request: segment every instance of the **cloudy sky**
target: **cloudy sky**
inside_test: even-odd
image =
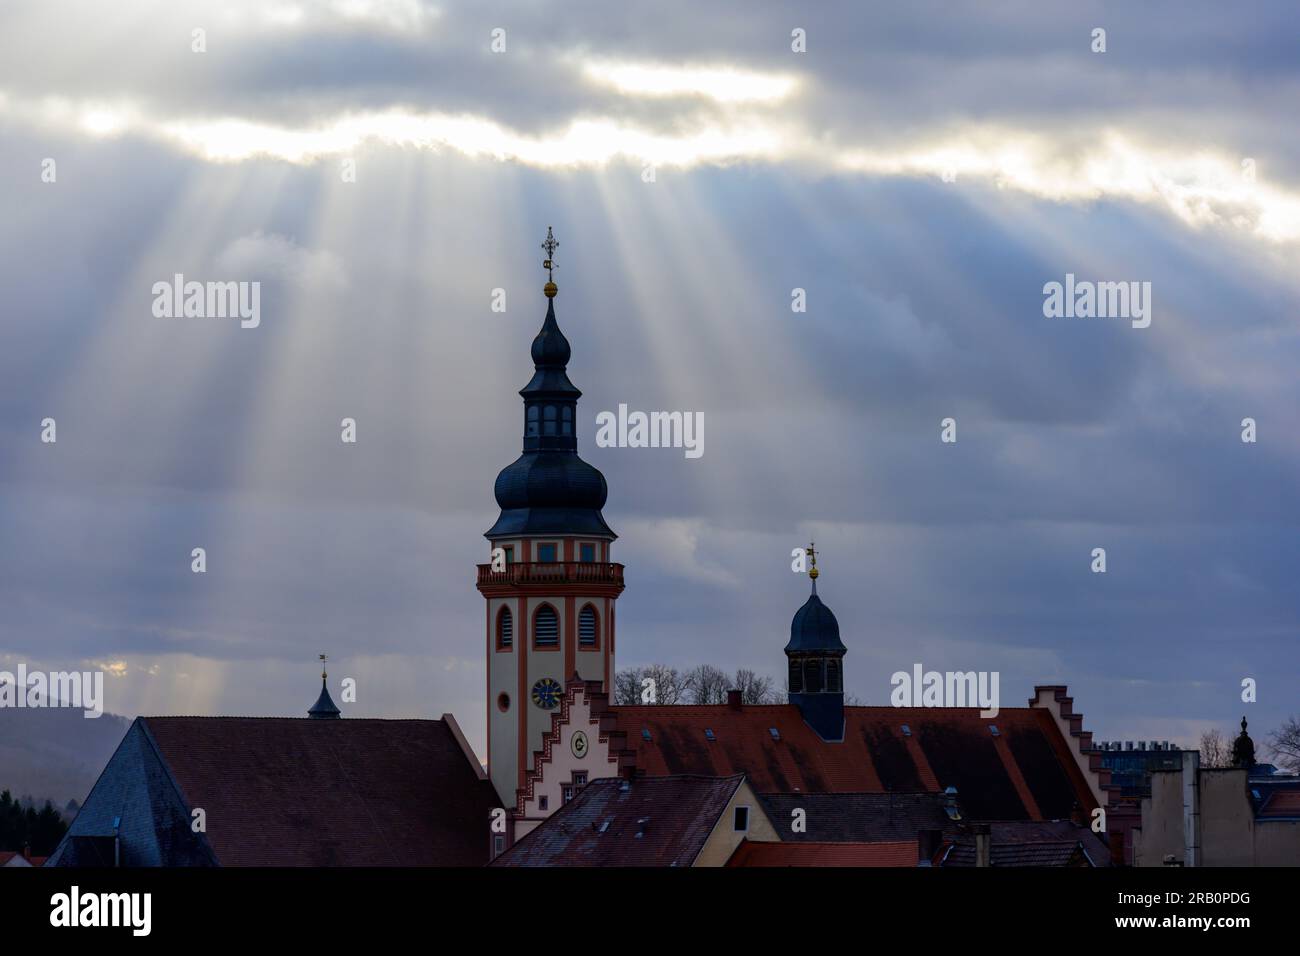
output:
[[[107,708],[120,714],[300,714],[315,699],[317,653],[360,682],[354,716],[456,716],[483,752],[483,605],[472,584],[496,513],[491,482],[519,451],[529,343],[544,317],[539,241],[556,229],[560,323],[573,345],[581,453],[604,472],[628,588],[619,602],[619,664],[747,666],[780,677],[790,617],[808,592],[789,551],[815,537],[824,559],[819,591],[841,621],[850,691],[885,704],[893,671],[912,668],[1000,670],[1004,705],[1021,704],[1036,683],[1065,683],[1100,738],[1195,740],[1248,714],[1258,737],[1300,707],[1300,537],[1300,139],[1293,116],[1300,97],[1299,17],[1293,3],[1252,4],[1248,17],[1217,3],[816,4],[435,3],[418,0],[246,0],[142,2],[8,0],[0,24],[0,668],[108,668]],[[706,451],[595,448],[595,414],[619,406],[703,413]],[[189,279],[261,281],[261,323],[154,316],[152,285],[180,273]],[[1151,282],[1152,320],[1045,318],[1043,285],[1065,279]],[[358,444],[339,442],[341,418],[358,420]],[[207,574],[190,573],[192,548],[207,549]],[[943,418],[957,419],[957,443],[939,441]],[[1240,702],[1245,677],[1258,680],[1258,703]],[[57,420],[57,443],[40,442],[42,419]],[[1096,547],[1107,549],[1107,573],[1090,572]],[[1257,420],[1257,443],[1241,441],[1245,417]]]

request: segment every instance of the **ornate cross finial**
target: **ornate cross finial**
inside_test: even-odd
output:
[[[556,268],[554,261],[554,251],[559,245],[558,241],[554,239],[552,228],[548,226],[547,236],[541,247],[547,254],[547,258],[543,261],[543,266],[548,272],[548,280],[553,282],[553,269]]]

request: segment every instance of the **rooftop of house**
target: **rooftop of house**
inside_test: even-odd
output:
[[[918,865],[918,843],[914,840],[870,843],[804,842],[753,842],[746,840],[740,844],[727,863],[727,867],[913,867]]]
[[[782,840],[817,843],[885,843],[915,840],[920,830],[938,830],[946,837],[958,836],[963,820],[959,808],[947,809],[948,799],[944,794],[924,792],[902,792],[898,793],[832,793],[760,794],[760,799],[769,818],[781,828]],[[792,832],[788,824],[797,808],[804,811],[804,831]]]
[[[1075,865],[1103,867],[1111,866],[1110,848],[1090,828],[1067,819],[1046,821],[994,821],[988,824],[990,831],[990,865],[1006,867],[1062,867]],[[941,866],[976,867],[976,843],[973,835],[964,834],[957,838],[941,856]]]
[[[717,777],[686,774],[633,779],[601,778],[590,782],[571,800],[494,861],[493,866],[691,866],[744,778],[740,775]]]
[[[1279,787],[1261,795],[1256,812],[1257,819],[1265,821],[1289,821],[1300,820],[1300,786],[1283,788]]]
[[[1068,817],[1076,805],[1090,810],[1097,802],[1051,712],[1041,707],[1003,708],[996,718],[985,719],[976,708],[845,707],[845,741],[827,744],[804,720],[795,705],[718,705],[698,706],[609,706],[614,730],[623,734],[637,772],[655,776],[690,774],[722,776],[744,773],[755,790],[764,793],[917,792],[940,793],[951,785],[960,793],[964,810],[974,819],[1047,819]]]
[[[159,856],[152,865],[206,862],[229,866],[359,866],[484,865],[489,858],[489,811],[500,803],[449,714],[438,720],[339,719],[222,717],[143,717],[136,720],[88,797],[55,859],[61,865],[104,864],[110,858],[115,817],[137,845]],[[193,846],[188,824],[178,833],[177,818],[187,824],[194,809],[203,809],[205,829]],[[150,802],[143,821],[137,806],[142,793]],[[126,860],[139,859],[136,847],[128,846]]]

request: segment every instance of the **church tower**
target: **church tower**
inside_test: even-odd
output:
[[[558,245],[548,227],[545,250],[547,314],[541,329],[532,342],[533,377],[523,389],[524,427],[522,455],[498,474],[494,488],[501,515],[485,535],[490,543],[489,563],[478,565],[478,588],[486,600],[488,774],[502,801],[512,802],[563,694],[564,683],[575,675],[612,689],[614,669],[614,603],[623,589],[623,565],[612,563],[610,549],[616,536],[600,514],[607,497],[607,484],[601,472],[578,457],[576,433],[578,390],[566,376],[571,347],[559,328],[555,314],[554,252]]]
[[[798,707],[804,720],[825,742],[838,742],[844,740],[843,658],[847,650],[840,638],[838,623],[834,615],[817,595],[817,570],[815,546],[810,543],[807,552],[810,563],[811,595],[792,620],[790,640],[785,648],[788,664],[789,703]]]

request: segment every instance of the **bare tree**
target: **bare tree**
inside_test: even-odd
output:
[[[643,668],[629,668],[616,671],[614,679],[614,704],[619,705],[628,705],[639,704],[642,690],[641,676]]]
[[[727,689],[731,686],[729,677],[720,670],[710,665],[698,665],[687,673],[685,680],[687,692],[686,696],[690,703],[700,705],[726,703]]]
[[[1208,768],[1224,768],[1231,766],[1231,749],[1220,731],[1216,727],[1202,733],[1199,745],[1201,766]]]
[[[740,690],[742,704],[768,704],[778,702],[773,679],[767,676],[761,676],[748,669],[738,669],[732,682],[733,687]]]
[[[631,668],[619,671],[615,674],[615,703],[621,705],[655,704],[672,705],[684,702],[687,689],[686,681],[677,669],[660,664],[652,664],[641,668]]]
[[[1291,716],[1276,730],[1271,733],[1269,739],[1271,754],[1274,761],[1291,772],[1300,773],[1300,723],[1295,716]]]

